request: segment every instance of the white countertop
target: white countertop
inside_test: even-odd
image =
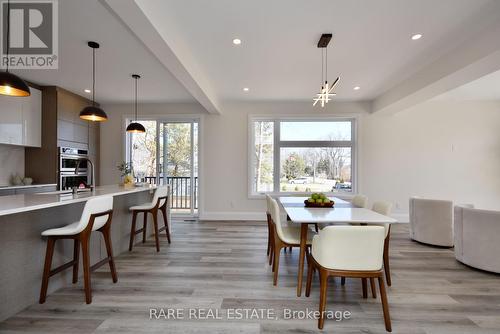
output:
[[[59,206],[69,204],[81,202],[85,201],[92,197],[105,196],[105,195],[116,196],[145,191],[150,191],[156,188],[153,186],[149,185],[138,187],[127,187],[116,185],[109,185],[107,186],[98,186],[91,192],[82,192],[75,195],[71,193],[59,194],[55,192],[0,196],[0,216],[36,210]]]
[[[4,185],[0,186],[0,190],[21,189],[26,188],[36,188],[40,187],[57,186],[56,182],[52,184],[40,184],[22,185]]]

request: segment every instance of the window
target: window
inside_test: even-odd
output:
[[[256,195],[271,192],[275,193],[306,192],[352,192],[354,185],[353,178],[354,174],[355,140],[355,119],[316,119],[300,120],[252,118],[250,124],[251,145],[250,150],[250,178],[249,183],[251,195]]]

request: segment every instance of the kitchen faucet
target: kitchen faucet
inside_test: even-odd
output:
[[[85,157],[86,158],[79,158],[76,163],[75,172],[75,174],[79,174],[78,173],[80,162],[85,161],[86,161],[90,164],[91,168],[91,181],[89,186],[91,190],[94,190],[95,186],[95,173],[94,164],[90,159]]]

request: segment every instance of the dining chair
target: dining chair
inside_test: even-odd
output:
[[[390,270],[389,259],[389,246],[390,238],[391,224],[376,224],[376,225],[384,227],[385,234],[383,259],[384,265],[384,270],[387,283],[388,287],[392,285]],[[384,201],[377,201],[372,205],[372,210],[383,215],[388,216],[392,213],[392,203]]]
[[[272,265],[273,260],[274,248],[274,243],[273,239],[274,235],[273,228],[272,224],[273,224],[271,216],[272,204],[272,198],[268,195],[266,193],[266,202],[267,208],[266,212],[267,220],[268,231],[267,246],[267,254],[269,257],[269,265]]]
[[[388,302],[385,287],[383,269],[383,258],[385,231],[382,226],[328,226],[322,229],[317,235],[313,237],[311,251],[308,255],[308,269],[306,289],[306,297],[310,296],[312,281],[313,271],[318,270],[320,279],[320,294],[318,328],[323,330],[327,295],[328,281],[329,277],[349,277],[362,279],[363,298],[367,298],[367,279],[378,279],[384,317],[385,327],[388,332],[392,331]]]
[[[352,204],[357,207],[362,208],[367,208],[368,206],[368,200],[367,196],[357,194],[359,195],[355,195],[352,199]]]
[[[274,273],[273,284],[277,285],[279,266],[280,253],[282,248],[291,247],[300,247],[300,227],[281,226],[280,210],[277,201],[270,197],[269,198],[270,210],[273,233],[273,253],[274,257],[273,262],[273,269]],[[310,247],[314,233],[313,231],[308,230],[307,240],[306,244]],[[308,249],[306,247],[306,253],[308,253]]]
[[[77,283],[78,277],[80,246],[82,250],[83,271],[85,298],[86,303],[90,304],[92,300],[91,280],[90,273],[101,266],[107,263],[109,264],[113,283],[117,282],[117,275],[112,251],[111,232],[111,227],[113,211],[113,197],[109,196],[104,196],[89,199],[85,204],[80,220],[62,227],[50,229],[42,232],[42,236],[47,237],[47,245],[39,302],[41,304],[45,303],[46,299],[49,281],[50,277],[66,269],[73,268],[72,283]],[[55,245],[55,241],[64,239],[69,239],[74,241],[74,245],[73,260],[51,270]],[[107,254],[106,258],[92,266],[90,264],[90,239],[92,231],[98,231],[102,234],[106,249]]]

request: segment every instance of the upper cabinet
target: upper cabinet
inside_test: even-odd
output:
[[[30,87],[31,93],[30,97],[18,97],[0,96],[0,143],[5,144],[17,145],[33,147],[41,147],[41,122],[42,94],[40,90]]]

